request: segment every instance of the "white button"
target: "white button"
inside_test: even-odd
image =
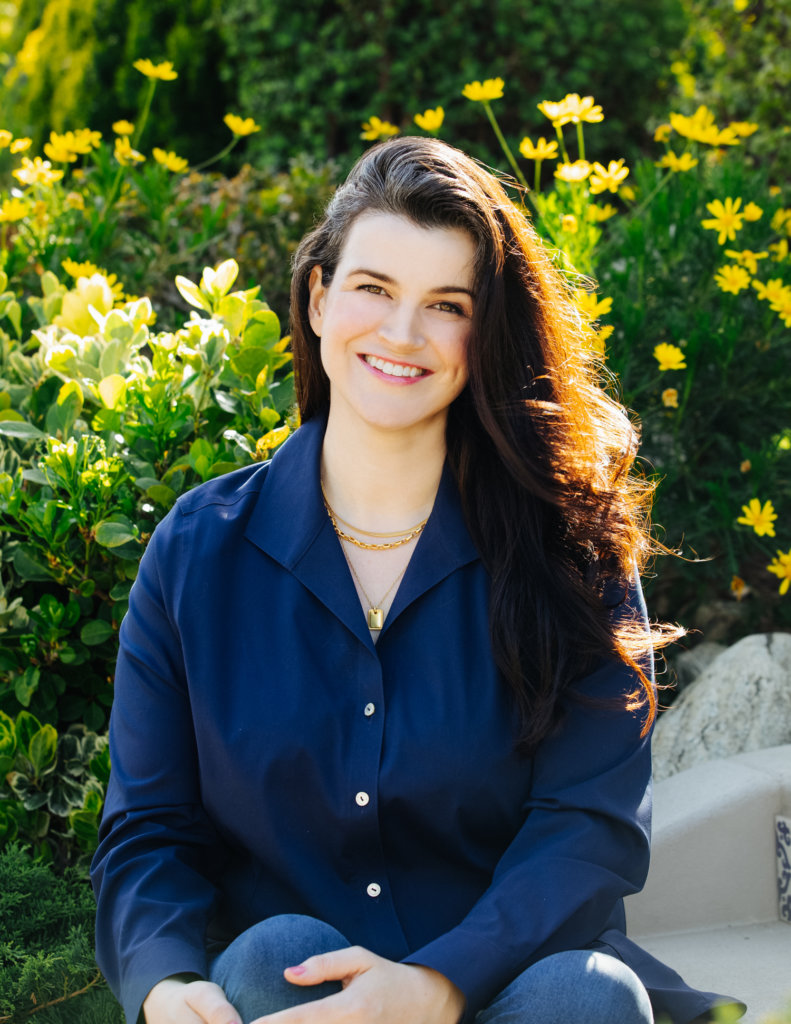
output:
[[[367,718],[373,715],[375,711],[375,705],[372,703],[367,703],[364,709],[364,713]]]
[[[379,896],[381,892],[381,887],[378,883],[372,882],[367,887],[367,893],[370,897],[374,898]]]
[[[355,798],[358,805],[362,807],[366,806],[369,802],[369,797],[368,793],[362,791],[357,793]]]

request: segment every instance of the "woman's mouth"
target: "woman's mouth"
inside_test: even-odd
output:
[[[396,363],[371,355],[361,356],[365,362],[374,369],[387,376],[397,378],[416,378],[426,375],[429,371],[413,365]]]

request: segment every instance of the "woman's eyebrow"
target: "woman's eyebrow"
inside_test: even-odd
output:
[[[365,268],[356,268],[348,272],[348,277],[359,275],[371,276],[387,284],[393,285],[397,283],[395,279],[381,272]],[[446,285],[430,289],[432,293],[439,294],[450,294],[461,293],[466,294],[474,299],[476,294],[470,289],[464,286]]]

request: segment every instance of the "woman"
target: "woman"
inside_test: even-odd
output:
[[[435,140],[404,138],[374,147],[361,159],[295,257],[291,327],[302,426],[269,464],[241,470],[189,492],[158,528],[142,561],[122,631],[111,732],[112,774],[95,865],[98,961],[132,1021],[295,1024],[429,1024],[586,1021],[643,1024],[661,1011],[680,1024],[707,1013],[718,997],[695,991],[625,938],[622,896],[641,888],[647,868],[650,803],[649,729],[656,711],[650,652],[671,633],[647,627],[637,574],[650,546],[642,517],[648,488],[629,476],[636,436],[622,409],[600,387],[586,332],[536,235],[495,179],[461,153]]]

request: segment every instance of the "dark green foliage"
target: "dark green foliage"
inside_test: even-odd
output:
[[[155,5],[144,0],[21,0],[17,21],[28,32],[15,31],[8,45],[12,57],[0,84],[0,107],[4,127],[19,135],[31,135],[37,148],[52,128],[59,131],[87,126],[110,135],[112,122],[124,117],[133,120],[147,81],[132,65],[136,59],[170,60],[179,72],[179,80],[166,84],[169,91],[154,125],[150,125],[141,144],[174,150],[191,159],[219,150],[231,135],[222,123],[229,100],[216,74],[221,55],[213,21],[221,5],[215,0],[194,0],[186,5],[175,0],[159,0]]]
[[[663,101],[656,82],[664,68],[666,54],[679,43],[686,27],[678,0],[657,0],[649,6],[639,0],[568,0],[563,4],[517,0],[387,0],[375,3],[317,0],[294,4],[285,0],[231,0],[223,9],[220,27],[226,52],[222,73],[228,88],[235,84],[240,108],[265,127],[249,140],[249,156],[282,164],[293,152],[309,152],[321,158],[355,156],[361,151],[360,124],[373,114],[415,131],[412,116],[428,107],[444,106],[451,129],[444,134],[456,144],[497,164],[500,160],[478,109],[460,96],[466,82],[500,76],[507,82],[503,128],[514,139],[547,127],[535,104],[544,99],[558,100],[567,93],[593,94],[608,116],[600,136],[603,156],[623,156],[625,142],[641,143],[646,119]]]
[[[0,851],[0,919],[3,923],[0,935],[0,1021],[18,1024],[29,1019],[39,1024],[69,1024],[73,1021],[119,1024],[123,1015],[111,995],[104,989],[94,960],[93,943],[95,906],[89,885],[85,879],[70,871],[60,877],[47,865],[32,860],[28,853],[13,844]],[[58,1001],[50,1008],[31,1012],[53,1001]],[[72,996],[87,986],[87,994]],[[100,1008],[103,1016],[95,1016]]]
[[[779,185],[791,177],[791,130],[788,123],[788,101],[791,94],[791,0],[750,0],[742,12],[735,10],[733,0],[683,0],[689,16],[689,32],[682,48],[683,55],[696,80],[695,94],[690,104],[704,103],[711,108],[720,122],[735,120],[758,122],[762,130],[745,145],[765,165],[771,165],[774,179]]]

